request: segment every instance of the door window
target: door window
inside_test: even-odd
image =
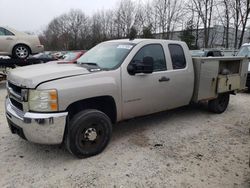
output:
[[[169,44],[169,49],[172,61],[173,67],[173,69],[184,69],[186,66],[186,62],[185,55],[183,49],[180,45],[176,44]]]
[[[134,63],[138,62],[142,62],[144,57],[152,57],[154,61],[154,72],[161,71],[163,71],[167,69],[166,67],[166,63],[165,56],[162,46],[159,44],[149,44],[151,45],[147,45],[141,48],[135,56],[132,61]]]
[[[15,35],[11,32],[1,27],[0,28],[0,36],[12,36]]]
[[[5,34],[4,29],[0,27],[0,36],[4,36]]]

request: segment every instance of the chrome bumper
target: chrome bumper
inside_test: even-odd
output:
[[[66,121],[68,113],[67,112],[61,113],[31,113],[27,112],[25,113],[13,106],[8,98],[6,98],[5,106],[6,114],[7,119],[12,133],[20,133],[20,130],[22,135],[18,134],[28,140],[28,141],[41,144],[58,144],[62,143],[65,129],[66,125]]]

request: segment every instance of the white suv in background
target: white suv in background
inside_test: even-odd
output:
[[[243,44],[239,51],[240,52],[236,55],[239,56],[246,56],[250,58],[250,43],[246,43],[244,44]],[[247,86],[249,91],[250,91],[250,64],[249,62],[248,69],[248,73],[246,85]]]
[[[12,57],[15,58],[25,59],[26,58],[31,54],[35,54],[43,51],[44,49],[43,44],[42,46],[40,42],[38,36],[26,34],[27,33],[20,32],[8,27],[4,27],[0,26],[0,55],[7,55]]]

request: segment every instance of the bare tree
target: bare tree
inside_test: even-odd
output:
[[[88,25],[88,19],[82,11],[78,10],[71,10],[68,14],[64,14],[60,16],[55,18],[51,21],[46,29],[43,33],[43,38],[45,39],[47,48],[50,49],[66,50],[67,49],[77,49],[81,48],[79,44],[80,44],[80,39],[83,39],[83,35],[86,33],[81,31],[87,31]]]
[[[183,9],[182,2],[181,0],[156,0],[153,6],[155,7],[158,20],[159,20],[159,26],[164,38],[170,39],[170,31],[175,29],[175,26],[178,21],[182,18]]]
[[[230,13],[228,0],[223,0],[223,3],[225,7],[225,22],[226,22],[225,26],[226,24],[225,29],[226,27],[225,32],[226,38],[225,47],[228,48],[229,48],[229,35],[230,19]]]
[[[250,10],[250,0],[242,0],[241,4],[240,2],[240,7],[237,8],[239,8],[240,18],[242,26],[242,28],[240,36],[239,44],[238,48],[240,48],[242,44],[244,35],[245,33],[246,26],[248,21]]]
[[[194,0],[190,1],[184,0],[148,0],[147,3],[141,0],[136,3],[131,0],[120,0],[115,9],[99,11],[89,18],[80,10],[72,10],[68,13],[55,18],[48,25],[40,37],[47,49],[55,49],[59,50],[68,49],[72,49],[89,48],[96,44],[105,40],[128,37],[132,27],[137,31],[138,36],[142,36],[153,37],[154,34],[160,33],[158,36],[172,40],[174,31],[182,29],[187,22],[192,24],[188,32],[195,36],[195,47],[199,47],[199,41],[203,34],[203,43],[202,47],[214,46],[217,41],[221,39],[221,35],[217,35],[216,29],[211,30],[213,25],[215,29],[215,24],[223,25],[223,40],[221,44],[228,48],[230,39],[229,35],[231,30],[230,27],[234,25],[234,46],[237,47],[241,45],[244,40],[245,31],[248,23],[248,19],[250,11],[250,0]]]
[[[70,31],[72,38],[73,36],[72,44],[71,44],[73,49],[79,49],[79,44],[80,34],[84,34],[80,32],[83,30],[87,31],[86,30],[87,24],[87,19],[88,19],[82,11],[78,10],[71,10],[67,16],[66,20],[68,20],[68,30]]]
[[[126,37],[129,35],[131,27],[134,25],[136,16],[136,6],[134,2],[130,0],[121,0],[119,4],[118,3],[118,7],[115,12],[116,12],[116,19],[115,19],[118,29],[117,27],[118,33],[118,37]]]
[[[220,23],[223,27],[223,37],[222,44],[220,44],[226,48],[229,48],[229,36],[230,22],[232,17],[231,12],[231,1],[233,0],[219,0],[218,4],[216,5],[217,15],[217,16],[219,20],[219,25]]]
[[[152,6],[150,2],[145,3],[141,2],[140,1],[137,7],[135,21],[134,26],[135,26],[137,30],[139,35],[143,35],[144,36],[145,31],[148,32],[152,32],[156,33],[158,28],[158,23],[157,18],[156,9],[152,8]]]
[[[208,47],[209,37],[210,30],[212,18],[213,13],[214,1],[215,0],[193,0],[193,1],[195,8],[195,9],[202,21],[204,29],[204,42],[203,47],[207,48]]]

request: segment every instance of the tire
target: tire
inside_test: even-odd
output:
[[[28,48],[26,45],[19,44],[21,45],[18,45],[14,47],[12,57],[20,59],[26,59],[28,56],[29,58],[30,52],[29,46]]]
[[[219,96],[215,99],[208,102],[208,107],[211,112],[219,114],[223,113],[227,108],[229,103],[230,98],[230,94],[228,93],[224,93],[226,94],[219,94]]]
[[[69,151],[74,155],[79,158],[84,158],[96,155],[100,153],[105,149],[109,142],[111,137],[112,131],[112,124],[110,119],[107,115],[100,111],[96,110],[86,110],[80,112],[74,116],[70,122],[68,127],[68,131],[66,137],[66,146]]]

